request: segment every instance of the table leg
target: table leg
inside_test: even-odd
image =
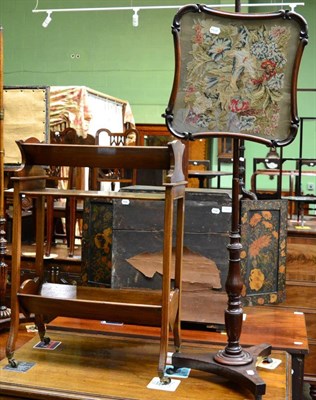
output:
[[[305,358],[304,354],[295,354],[291,353],[292,359],[292,367],[293,371],[292,380],[292,396],[293,400],[296,399],[302,399],[303,392],[304,374],[304,358]]]
[[[298,223],[299,222],[301,226],[304,226],[305,223],[304,218],[304,204],[303,202],[299,202],[298,206],[299,210],[298,215],[299,215],[299,219]]]
[[[203,177],[198,177],[199,183],[199,188],[204,188],[204,182],[205,178]]]

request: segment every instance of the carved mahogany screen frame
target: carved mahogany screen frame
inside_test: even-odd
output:
[[[283,146],[293,141],[297,132],[299,120],[297,114],[297,81],[299,67],[304,47],[307,43],[307,23],[302,17],[294,12],[282,10],[274,13],[253,14],[229,13],[212,9],[204,5],[189,5],[180,9],[174,18],[172,29],[175,52],[175,72],[173,86],[168,106],[164,115],[168,129],[178,138],[193,140],[199,138],[225,136],[253,141],[272,146]]]

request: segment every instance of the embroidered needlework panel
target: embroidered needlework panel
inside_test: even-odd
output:
[[[282,302],[285,298],[286,249],[287,215],[287,200],[265,200],[249,201],[246,200],[241,202],[241,241],[243,248],[240,255],[241,261],[241,270],[243,283],[242,298],[245,305],[257,305],[270,304]]]
[[[182,16],[179,34],[180,58],[179,62],[180,80],[173,109],[172,128],[177,132],[238,132],[279,142],[286,141],[290,134],[292,116],[291,112],[292,90],[292,73],[299,44],[301,27],[296,21],[279,18],[257,20],[252,18],[232,18],[204,13],[187,12]]]

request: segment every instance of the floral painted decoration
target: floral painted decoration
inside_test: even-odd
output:
[[[243,285],[242,294],[244,303],[249,305],[260,304],[278,303],[284,300],[285,293],[286,251],[286,238],[287,202],[283,200],[259,200],[255,201],[242,201],[241,228],[241,241],[243,248],[240,254]]]

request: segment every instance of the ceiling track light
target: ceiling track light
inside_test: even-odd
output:
[[[36,6],[31,12],[36,13],[46,12],[47,16],[42,26],[46,28],[52,20],[51,15],[54,12],[78,12],[101,11],[125,11],[132,10],[134,13],[132,17],[133,26],[136,27],[138,26],[138,12],[141,10],[148,10],[171,9],[178,9],[182,7],[181,5],[174,6],[174,5],[149,6],[129,7],[107,7],[85,8],[78,8],[46,9],[38,9],[37,7],[40,0],[37,0]],[[270,7],[279,6],[283,8],[288,5],[292,12],[298,6],[303,6],[306,4],[303,2],[285,2],[281,2],[269,3],[248,3],[240,4],[241,7]],[[208,6],[212,8],[220,8],[235,7],[235,4],[213,4]]]
[[[133,27],[138,27],[139,23],[139,18],[138,14],[139,8],[135,8],[133,9],[134,13],[132,17],[132,23]]]
[[[43,21],[42,26],[45,28],[47,28],[51,21],[52,21],[52,16],[51,18],[52,11],[47,10],[46,13],[47,11],[47,15],[45,20]]]

